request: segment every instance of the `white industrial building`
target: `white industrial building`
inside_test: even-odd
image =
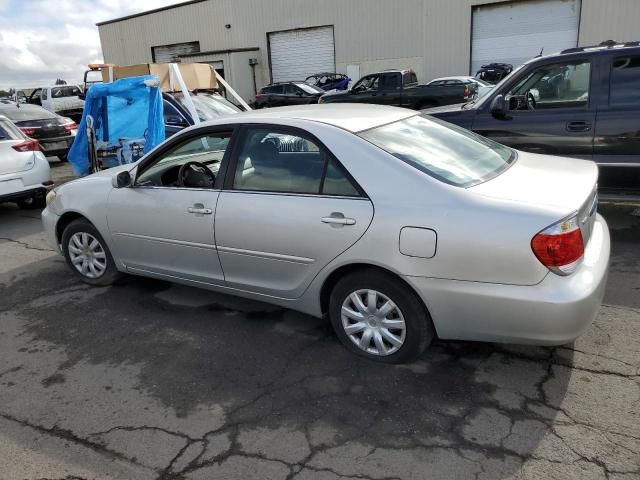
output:
[[[212,63],[245,99],[250,100],[254,97],[254,72],[257,88],[273,81],[300,80],[314,73],[332,71],[346,73],[354,80],[368,73],[391,68],[413,68],[422,83],[439,76],[474,73],[481,64],[492,62],[505,62],[517,65],[539,54],[543,48],[546,54],[577,46],[596,44],[608,39],[623,41],[640,40],[640,0],[407,0],[192,0],[183,3],[104,22],[98,24],[105,62],[121,65],[168,61]]]

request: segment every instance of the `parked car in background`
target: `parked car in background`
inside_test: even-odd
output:
[[[309,104],[310,103],[317,103],[319,98],[326,92],[323,89],[305,82],[296,82],[286,82],[270,84],[262,88],[255,98],[255,107],[259,108]]]
[[[82,96],[82,91],[80,87],[76,85],[58,85],[54,86],[37,88],[26,98],[26,102],[32,104],[41,106],[45,109],[53,113],[68,117],[77,122],[81,120],[84,103]]]
[[[519,152],[458,127],[406,109],[368,105],[310,105],[232,115],[179,133],[132,165],[124,165],[65,184],[49,194],[42,219],[50,243],[63,254],[72,273],[91,285],[109,285],[123,273],[154,277],[265,301],[320,317],[327,314],[341,342],[354,353],[380,362],[397,363],[417,358],[434,338],[551,344],[570,343],[588,327],[598,311],[605,287],[610,250],[609,232],[605,221],[596,212],[597,167],[591,163]]]
[[[477,92],[477,83],[469,82],[453,85],[419,85],[416,74],[411,70],[389,70],[383,72],[367,75],[361,78],[350,90],[342,92],[328,92],[319,99],[319,103],[369,103],[405,107],[415,109],[419,109],[462,102],[471,99]]]
[[[326,72],[312,75],[306,78],[305,82],[316,86],[325,91],[336,90],[346,90],[351,80],[347,75],[343,74]]]
[[[475,77],[486,82],[491,84],[495,84],[499,83],[502,79],[506,78],[513,70],[513,65],[504,63],[489,63],[491,64],[482,65],[480,69],[476,73]]]
[[[619,195],[640,195],[640,44],[636,42],[620,44],[606,42],[604,45],[570,49],[554,55],[534,58],[518,69],[483,98],[463,105],[454,105],[428,111],[431,115],[467,128],[499,142],[524,151],[581,158],[595,161],[600,167],[599,189],[602,198],[626,198]]]
[[[171,93],[163,92],[164,119],[165,125],[165,137],[167,138],[187,127],[194,125],[194,121],[190,113],[185,99],[182,93]],[[222,117],[235,114],[243,111],[216,92],[194,92],[190,95],[198,115],[200,121],[204,121],[215,120]]]
[[[49,157],[57,156],[62,161],[66,161],[68,152],[72,145],[77,131],[77,125],[72,119],[64,117],[46,110],[40,106],[28,104],[13,104],[9,105],[0,105],[0,114],[8,118],[27,136],[37,140],[43,153]]]
[[[468,76],[455,76],[451,77],[444,77],[435,79],[430,81],[427,85],[458,85],[470,83],[475,83],[477,86],[477,97],[480,98],[488,93],[494,86],[494,85],[483,80]]]
[[[29,138],[6,117],[0,113],[0,202],[15,202],[22,208],[44,208],[46,194],[54,186],[51,177],[49,164],[39,148],[38,141]]]

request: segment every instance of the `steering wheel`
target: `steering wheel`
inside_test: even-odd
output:
[[[195,161],[189,161],[181,166],[178,172],[178,184],[180,187],[203,188],[214,188],[215,176],[205,164]]]
[[[532,92],[528,91],[526,95],[526,99],[527,109],[530,110],[535,110],[536,108],[536,101],[534,96]]]

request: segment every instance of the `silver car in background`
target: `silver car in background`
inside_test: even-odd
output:
[[[20,208],[43,208],[45,204],[45,197],[49,190],[53,188],[49,164],[42,152],[38,141],[27,136],[5,116],[0,115],[0,202],[16,202]]]
[[[434,338],[546,344],[570,343],[589,326],[597,312],[604,292],[611,246],[606,222],[596,213],[598,168],[591,162],[519,152],[462,129],[403,108],[345,104],[279,108],[236,115],[192,127],[166,141],[135,164],[112,169],[68,183],[49,194],[42,220],[52,244],[61,251],[73,273],[90,284],[107,285],[124,273],[154,277],[269,302],[317,316],[328,316],[341,342],[352,352],[381,362],[398,363],[417,358]]]
[[[457,85],[472,82],[477,86],[477,99],[481,98],[494,88],[495,85],[489,83],[481,79],[475,77],[469,76],[453,76],[449,77],[443,77],[434,79],[430,81],[427,85]]]

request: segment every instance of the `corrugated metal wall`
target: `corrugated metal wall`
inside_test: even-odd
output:
[[[105,61],[118,64],[132,64],[152,61],[150,47],[199,40],[202,52],[259,46],[260,50],[242,58],[258,58],[257,75],[258,88],[269,81],[267,32],[327,25],[334,25],[335,39],[336,69],[345,73],[347,64],[359,64],[361,75],[387,68],[413,68],[422,82],[438,76],[468,73],[470,61],[472,6],[495,3],[502,0],[251,0],[209,0],[117,22],[104,24],[99,27]],[[621,40],[639,39],[640,0],[583,0],[580,27],[580,44],[592,44],[610,38]],[[249,66],[240,65],[229,74],[233,83],[235,77],[250,74]],[[209,60],[226,59],[225,74],[229,63],[240,63],[222,55],[198,58]]]

